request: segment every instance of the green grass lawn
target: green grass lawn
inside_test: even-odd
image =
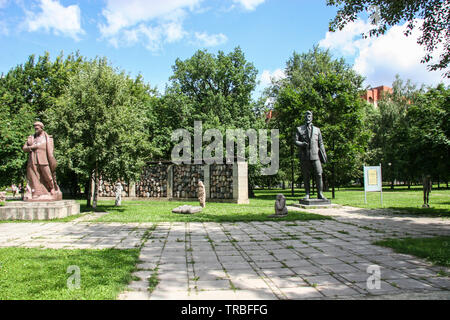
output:
[[[0,248],[0,300],[82,300],[105,300],[116,299],[117,295],[124,289],[131,279],[131,274],[134,270],[137,262],[139,253],[139,249],[121,250],[114,249],[98,250],[64,250],[42,249],[12,248]],[[79,266],[81,276],[80,289],[68,289],[67,282],[73,272],[67,274],[68,266]]]
[[[393,191],[389,187],[383,188],[383,206],[381,206],[379,192],[373,192],[367,193],[368,204],[364,203],[364,188],[346,188],[336,189],[336,198],[332,199],[332,203],[348,206],[376,209],[377,208],[385,208],[394,209],[398,215],[404,214],[434,217],[450,217],[450,189],[432,190],[430,197],[430,202],[431,208],[422,208],[423,202],[423,194],[421,186],[415,186],[408,190],[407,187],[396,187]],[[304,189],[296,189],[294,197],[291,196],[291,189],[279,190],[257,190],[255,193],[257,199],[275,199],[276,194],[283,193],[286,197],[289,204],[297,202],[299,198],[304,196]],[[327,198],[331,199],[331,192],[324,192]]]
[[[422,238],[388,239],[376,242],[373,244],[393,248],[398,253],[410,254],[427,260],[437,265],[448,267],[450,267],[450,236],[440,237]]]
[[[291,211],[288,216],[280,219],[268,218],[268,216],[274,213],[274,202],[278,193],[283,193],[286,197],[288,205],[295,203],[305,194],[303,190],[295,190],[295,196],[291,196],[291,190],[275,189],[271,190],[255,190],[255,196],[248,205],[240,205],[228,203],[218,203],[208,202],[203,212],[192,215],[181,215],[171,213],[172,209],[185,204],[198,205],[198,202],[161,201],[128,201],[124,199],[121,207],[115,207],[113,200],[100,200],[97,211],[111,213],[96,220],[103,222],[160,222],[164,221],[197,222],[205,222],[209,221],[216,222],[259,221],[281,220],[286,221],[320,219],[327,219],[328,217],[312,214]],[[386,188],[383,193],[383,208],[395,209],[395,213],[400,215],[404,214],[433,217],[450,217],[450,190],[433,190],[431,201],[432,208],[426,209],[422,208],[422,191],[418,186],[411,189],[397,187],[394,191]],[[368,204],[364,204],[364,193],[362,188],[349,188],[336,191],[336,198],[331,201],[337,204],[365,208],[381,208],[379,193],[368,193]],[[80,201],[83,212],[90,211],[85,206],[85,201]],[[326,197],[331,198],[331,192],[325,192]]]
[[[304,196],[304,189],[296,189],[293,197],[290,189],[274,189],[272,190],[255,190],[255,196],[248,205],[240,205],[228,203],[218,203],[208,202],[203,212],[192,215],[181,215],[171,213],[172,209],[185,204],[198,205],[198,202],[162,201],[132,201],[124,199],[121,207],[114,207],[114,200],[99,200],[97,211],[111,213],[96,221],[107,222],[160,222],[164,221],[195,222],[209,222],[265,221],[278,220],[283,221],[325,219],[330,218],[318,215],[291,211],[287,217],[274,219],[267,217],[274,213],[274,202],[278,193],[283,193],[286,197],[288,205],[295,203]],[[370,209],[383,208],[394,209],[394,214],[403,215],[411,215],[433,217],[450,218],[450,189],[433,190],[430,197],[431,208],[422,208],[423,200],[423,194],[420,186],[414,186],[409,190],[405,187],[397,187],[392,191],[389,187],[383,189],[383,206],[380,205],[380,193],[368,193],[368,203],[364,204],[364,193],[362,188],[342,188],[336,191],[336,198],[331,201],[336,204]],[[81,216],[77,215],[63,219],[51,220],[55,222],[68,222]],[[78,200],[81,205],[82,214],[92,210],[85,207],[86,200]],[[325,196],[331,199],[331,192],[325,192]]]
[[[227,222],[250,221],[283,221],[306,220],[321,220],[330,218],[325,216],[299,212],[290,212],[287,217],[279,218],[269,218],[268,216],[274,213],[274,201],[270,200],[252,199],[248,205],[240,205],[229,203],[208,203],[202,212],[191,215],[176,214],[172,213],[173,209],[184,204],[188,204],[198,206],[198,202],[157,201],[130,201],[122,200],[122,207],[114,207],[114,200],[107,200],[99,201],[96,211],[105,212],[111,213],[100,218],[95,222],[165,222],[169,221],[186,222]],[[82,207],[82,211],[90,211],[85,206],[85,202],[81,202]]]

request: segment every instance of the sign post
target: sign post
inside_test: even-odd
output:
[[[364,166],[364,184],[365,202],[367,205],[367,192],[380,192],[380,196],[381,206],[383,205],[382,190],[382,175],[381,164],[378,166]]]

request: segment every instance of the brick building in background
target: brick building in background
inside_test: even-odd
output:
[[[386,94],[392,94],[394,90],[390,87],[386,86],[382,85],[384,86],[380,86],[373,88],[369,89],[360,97],[371,104],[373,104],[377,109],[378,105],[378,101]],[[265,112],[265,119],[266,123],[270,122],[272,119],[277,117],[277,113],[273,110],[273,106],[275,102],[275,98],[268,98],[264,105],[270,109]],[[410,103],[409,99],[407,103]]]
[[[366,91],[366,92],[362,97],[363,99],[372,104],[376,107],[378,106],[378,100],[382,99],[383,94],[391,94],[393,93],[393,89],[389,87],[385,86],[378,86],[380,87],[373,88]]]

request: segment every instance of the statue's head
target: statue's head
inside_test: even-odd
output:
[[[202,181],[200,179],[198,182],[198,186],[199,186],[203,187],[204,185]]]
[[[285,198],[283,194],[278,194],[276,199],[278,200],[276,201],[279,201]]]
[[[311,124],[313,119],[313,113],[311,111],[307,111],[305,114],[305,121],[307,124]]]
[[[44,126],[44,124],[42,122],[38,121],[33,124],[35,131],[35,133],[39,135],[39,134],[43,132]]]

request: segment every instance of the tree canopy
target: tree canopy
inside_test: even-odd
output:
[[[85,63],[78,73],[71,78],[63,94],[52,107],[45,111],[45,119],[49,128],[55,137],[55,150],[56,156],[62,167],[72,170],[89,183],[92,177],[95,183],[94,196],[95,207],[99,181],[100,177],[108,181],[115,181],[119,179],[134,179],[138,177],[145,161],[151,159],[151,152],[148,137],[146,111],[148,99],[142,99],[143,92],[149,93],[150,89],[141,82],[139,78],[135,80],[131,79],[122,72],[118,72],[109,65],[106,59],[97,59]]]
[[[183,127],[193,133],[194,121],[202,121],[204,131],[211,128],[219,129],[224,135],[226,129],[237,128],[247,129],[253,127],[258,118],[253,110],[252,93],[256,86],[257,71],[253,64],[247,61],[241,49],[238,47],[226,54],[220,50],[216,55],[200,49],[191,57],[183,61],[178,58],[173,66],[173,74],[170,78],[170,84],[161,98],[155,111],[160,121],[154,129],[165,148],[165,152],[160,153],[168,160],[170,156],[170,151],[173,144],[170,140],[170,132]]]
[[[45,54],[37,58],[32,54],[26,62],[11,69],[7,74],[0,77],[0,139],[1,143],[0,154],[0,185],[7,185],[20,183],[24,181],[27,156],[21,149],[28,135],[33,133],[33,122],[42,118],[43,114],[61,95],[70,78],[76,73],[82,62],[82,58],[78,53],[69,55],[65,57],[61,54],[57,56],[55,60],[51,62],[49,54]]]
[[[297,150],[292,149],[294,129],[304,123],[304,115],[307,110],[313,111],[314,116],[313,123],[321,129],[330,164],[325,166],[325,175],[334,186],[336,178],[342,182],[357,176],[359,169],[362,165],[362,157],[368,140],[367,131],[363,124],[364,116],[364,104],[360,97],[363,78],[354,71],[341,59],[333,59],[328,50],[323,50],[316,46],[308,52],[303,54],[294,53],[287,63],[286,70],[287,78],[276,85],[273,93],[277,99],[274,110],[276,115],[273,125],[280,129],[283,149],[282,157],[296,163]],[[285,161],[281,166],[286,168],[290,164]]]
[[[405,34],[406,36],[410,35],[412,30],[417,27],[415,18],[423,19],[423,25],[419,27],[422,33],[417,42],[425,48],[427,52],[422,61],[424,63],[431,62],[433,58],[437,58],[436,52],[440,45],[443,45],[443,52],[439,57],[438,62],[432,62],[429,66],[429,70],[444,70],[444,77],[450,77],[450,71],[445,69],[449,67],[450,57],[450,4],[448,0],[404,0],[400,1],[382,0],[327,0],[327,5],[332,6],[340,6],[336,16],[330,23],[329,27],[330,31],[342,30],[346,24],[356,20],[358,15],[363,12],[372,12],[373,27],[369,32],[368,36],[378,36],[385,33],[389,26],[396,25],[404,21],[408,22]]]
[[[393,84],[393,94],[384,96],[376,108],[360,99],[364,92],[363,79],[341,58],[335,58],[327,51],[316,46],[304,53],[293,53],[286,63],[286,78],[273,83],[257,101],[251,97],[256,87],[257,70],[238,47],[228,53],[220,52],[214,54],[202,49],[186,60],[176,59],[170,81],[164,93],[159,93],[144,82],[142,75],[133,78],[110,65],[106,58],[87,60],[77,53],[64,57],[60,55],[52,62],[47,54],[36,58],[32,56],[22,65],[18,65],[0,78],[0,187],[24,181],[27,156],[21,149],[28,135],[33,133],[32,123],[37,120],[44,121],[48,133],[54,136],[59,185],[77,193],[83,184],[85,195],[91,195],[89,189],[93,180],[96,194],[100,178],[113,182],[119,179],[131,180],[138,179],[142,168],[148,161],[169,160],[174,143],[170,138],[175,129],[186,129],[193,134],[195,121],[203,121],[203,134],[207,129],[216,128],[226,137],[226,129],[278,129],[280,133],[280,171],[275,175],[261,176],[262,163],[249,164],[249,187],[265,185],[272,186],[288,180],[298,184],[301,174],[298,156],[292,140],[294,129],[303,123],[305,110],[314,112],[314,124],[321,129],[329,161],[324,167],[324,186],[344,185],[362,178],[361,165],[382,163],[385,177],[392,181],[418,181],[422,174],[431,174],[436,181],[449,179],[449,88],[442,85],[432,88],[417,88],[408,81],[404,82],[398,77]],[[269,96],[274,104],[270,106],[266,103]],[[270,119],[266,116],[269,109],[273,113]],[[245,151],[249,156],[249,145]]]
[[[393,84],[393,93],[385,95],[378,104],[378,108],[374,109],[370,119],[370,128],[373,133],[369,149],[373,151],[368,157],[373,163],[381,163],[385,169],[383,174],[386,180],[390,180],[394,187],[393,180],[408,182],[408,185],[412,181],[420,181],[423,175],[430,174],[436,181],[448,179],[448,160],[450,148],[449,116],[450,96],[449,98],[450,89],[441,84],[434,88],[418,88],[409,81],[404,82],[398,76]]]

